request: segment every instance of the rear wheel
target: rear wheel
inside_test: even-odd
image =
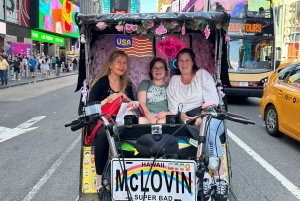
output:
[[[268,134],[274,137],[281,137],[283,134],[279,131],[278,124],[278,115],[276,110],[274,106],[272,105],[268,107],[265,114],[265,124]]]

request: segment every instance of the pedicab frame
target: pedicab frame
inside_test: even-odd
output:
[[[88,97],[88,90],[92,80],[86,78],[90,78],[93,66],[93,58],[91,54],[91,48],[100,35],[141,35],[135,33],[131,34],[118,32],[115,27],[117,25],[125,25],[125,23],[136,24],[150,20],[152,20],[158,25],[156,26],[162,25],[162,21],[170,21],[175,20],[186,23],[193,21],[194,23],[198,23],[199,27],[196,31],[192,24],[189,29],[188,27],[186,33],[203,33],[207,24],[214,28],[210,30],[210,34],[207,38],[213,44],[214,54],[214,68],[213,76],[216,82],[216,87],[222,87],[223,84],[229,85],[227,54],[227,47],[225,39],[226,33],[229,23],[230,15],[224,12],[188,12],[186,13],[146,13],[130,14],[90,14],[88,15],[76,13],[75,17],[76,23],[81,31],[85,36],[86,44],[80,44],[79,67],[78,83],[77,84],[76,91],[82,90],[87,92]],[[91,173],[89,176],[85,169],[91,168],[91,163],[86,164],[87,158],[92,160],[93,154],[93,145],[84,145],[84,133],[82,130],[80,173],[79,181],[80,185],[79,190],[79,200],[98,200],[96,193],[95,188],[91,189],[89,186],[87,191],[85,187],[84,177],[88,177],[90,182],[88,185],[95,183],[94,177],[95,173]],[[224,143],[222,145],[224,149],[224,160],[226,163],[228,179],[231,179],[230,154],[229,155],[227,134],[226,123],[225,124],[225,136]],[[227,110],[227,102],[220,88],[219,89],[220,107]],[[103,22],[110,25],[110,27],[100,31],[96,26],[98,22]],[[82,113],[82,106],[86,103],[82,99],[82,94],[81,96],[78,113],[80,116]],[[181,31],[176,32],[171,30],[164,25],[169,33],[166,34],[173,34],[180,35]],[[181,26],[182,24],[177,25]]]

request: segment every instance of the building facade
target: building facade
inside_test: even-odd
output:
[[[46,1],[38,0],[31,3],[31,10],[30,14],[31,18],[30,22],[31,24],[30,38],[32,39],[32,50],[33,54],[47,54],[55,56],[64,56],[65,58],[67,52],[75,52],[78,42],[79,34],[79,29],[75,21],[75,13],[79,11],[79,7],[69,1],[62,1],[50,0]]]
[[[5,52],[8,54],[12,54],[16,55],[17,54],[26,55],[31,54],[32,50],[32,42],[30,38],[30,0],[9,1],[5,0],[0,0],[0,52]]]
[[[285,0],[283,4],[282,11],[282,26],[282,39],[283,39],[282,43],[281,54],[282,62],[290,62],[299,61],[300,59],[299,49],[300,41],[300,1],[298,0],[292,0],[294,1],[289,0]]]

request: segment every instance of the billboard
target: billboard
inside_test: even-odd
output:
[[[31,30],[31,39],[34,40],[44,42],[56,44],[61,45],[65,45],[65,38],[54,35],[48,34],[49,33],[40,32],[35,30]]]
[[[9,54],[17,55],[19,54],[29,56],[31,53],[31,44],[18,43],[7,41],[6,44],[7,42],[6,48],[7,50],[5,51]]]
[[[101,13],[110,13],[111,5],[111,1],[109,0],[102,0],[101,7]]]
[[[10,22],[23,26],[31,27],[30,26],[30,0],[6,0],[6,13],[7,21]]]
[[[75,13],[79,11],[79,7],[72,3],[67,0],[39,0],[39,29],[52,32],[59,34],[77,38],[79,37],[79,31],[77,26],[75,22]]]

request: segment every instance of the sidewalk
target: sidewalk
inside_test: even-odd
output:
[[[21,80],[10,80],[14,77],[13,76],[9,76],[8,83],[8,85],[1,85],[1,80],[0,83],[0,90],[6,88],[8,88],[21,85],[29,84],[37,82],[42,81],[59,78],[62,77],[78,74],[78,71],[66,72],[61,72],[59,77],[55,75],[55,72],[51,71],[50,73],[50,77],[45,77],[44,73],[38,72],[37,71],[36,76],[35,78],[29,77],[25,77],[21,76]]]

